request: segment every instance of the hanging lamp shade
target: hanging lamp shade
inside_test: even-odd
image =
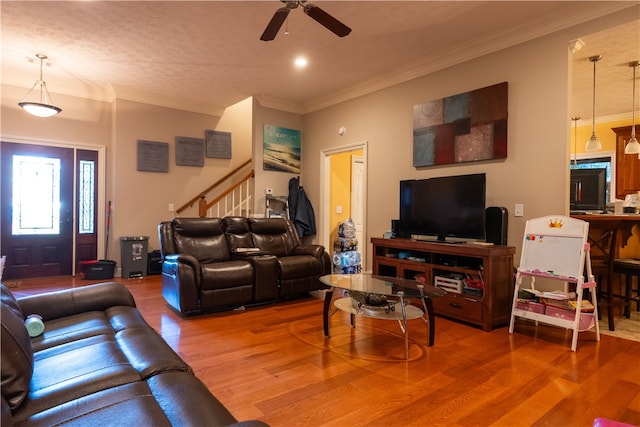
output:
[[[47,88],[46,83],[43,79],[43,61],[48,57],[43,54],[36,54],[36,56],[40,61],[40,77],[18,104],[22,108],[29,113],[38,117],[50,117],[59,113],[63,110],[62,109],[52,104],[50,95]],[[36,95],[39,91],[39,97]]]
[[[592,134],[590,138],[586,144],[586,151],[597,151],[602,149],[602,145],[600,141],[597,137],[595,131],[595,117],[596,83],[596,63],[603,58],[601,55],[597,55],[589,57],[589,61],[593,62],[593,88],[592,111]]]
[[[630,139],[626,145],[624,150],[625,154],[639,154],[640,158],[640,144],[636,138],[635,131],[635,96],[636,90],[635,86],[636,76],[636,68],[640,62],[638,61],[629,62],[629,66],[633,68],[632,89],[632,120],[631,135]]]

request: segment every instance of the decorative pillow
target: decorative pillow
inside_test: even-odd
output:
[[[2,396],[6,401],[12,411],[20,405],[28,395],[29,387],[33,372],[34,358],[32,344],[27,329],[24,324],[24,317],[17,301],[5,285],[0,285],[1,310],[0,314],[1,332],[1,352],[0,363]]]

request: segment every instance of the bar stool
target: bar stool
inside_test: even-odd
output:
[[[640,284],[640,259],[614,259],[613,266],[613,273],[622,275],[624,279],[624,295],[616,295],[614,296],[624,298],[625,303],[624,308],[624,316],[628,318],[630,317],[630,308],[631,302],[636,302],[636,311],[640,311],[640,294],[639,290]],[[633,287],[633,277],[636,277],[636,288]]]
[[[607,310],[608,327],[611,332],[615,330],[613,306],[613,258],[617,241],[617,229],[605,230],[600,237],[595,238],[590,235],[589,240],[591,247],[591,258],[592,272],[595,277],[597,284],[597,296],[598,304],[602,305],[601,298],[604,297]],[[598,316],[600,317],[601,311],[599,307]]]

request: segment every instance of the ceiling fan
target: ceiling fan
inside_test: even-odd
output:
[[[314,4],[306,4],[306,0],[279,0],[286,5],[278,9],[273,16],[264,31],[260,39],[264,41],[269,41],[273,40],[288,16],[290,10],[294,9],[301,5],[306,14],[338,36],[343,37],[347,35],[351,32],[350,28]]]

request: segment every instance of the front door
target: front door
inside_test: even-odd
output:
[[[70,148],[53,147],[1,142],[1,166],[2,178],[0,203],[1,231],[1,249],[6,258],[3,278],[23,278],[72,274],[73,246],[73,202],[74,150]]]

